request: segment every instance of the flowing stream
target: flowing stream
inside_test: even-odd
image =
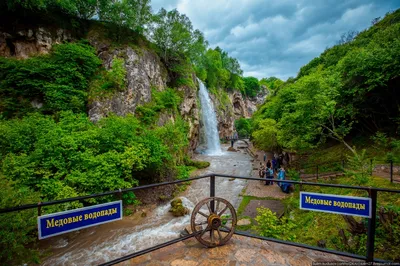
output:
[[[42,265],[97,265],[124,256],[179,237],[184,228],[190,224],[190,214],[182,217],[175,217],[169,212],[170,206],[169,202],[148,211],[146,218],[139,215],[127,216],[123,220],[89,228],[39,241],[41,249],[52,254],[44,261]],[[251,157],[244,152],[230,152],[226,151],[229,145],[223,145],[221,155],[196,155],[195,159],[208,161],[212,164],[207,169],[199,170],[194,175],[200,175],[210,173],[217,173],[231,175],[250,176],[252,169]],[[226,199],[237,209],[241,200],[239,196],[247,181],[241,180],[216,177],[216,196]],[[209,178],[193,181],[186,191],[179,195],[182,199],[184,204],[191,212],[196,204],[201,200],[210,196]]]
[[[175,217],[169,212],[170,202],[148,210],[145,218],[138,215],[126,216],[123,220],[89,228],[40,241],[41,250],[52,254],[43,261],[43,265],[95,265],[113,260],[128,254],[136,252],[179,237],[181,232],[190,224],[190,214],[180,217]],[[209,173],[217,173],[231,175],[250,176],[252,169],[251,158],[245,151],[233,152],[227,152],[228,145],[221,147],[218,133],[216,116],[208,93],[203,83],[199,79],[200,89],[200,94],[207,144],[207,149],[205,154],[196,155],[194,159],[211,162],[207,169],[197,171],[194,175],[201,175]],[[216,196],[226,199],[237,209],[240,203],[239,195],[247,181],[216,177]],[[191,211],[200,200],[209,197],[210,189],[209,178],[193,181],[186,191],[180,194],[184,205]]]

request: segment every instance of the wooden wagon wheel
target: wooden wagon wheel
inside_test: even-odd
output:
[[[195,207],[191,216],[191,228],[197,240],[206,247],[214,247],[224,245],[232,236],[236,227],[237,219],[236,212],[233,206],[229,202],[224,199],[216,197],[210,197],[212,198],[207,198],[199,202]],[[212,211],[212,207],[214,204],[214,211]]]

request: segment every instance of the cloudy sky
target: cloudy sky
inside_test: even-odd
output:
[[[219,46],[232,56],[238,59],[244,71],[244,76],[254,76],[259,78],[275,76],[285,80],[291,76],[296,76],[299,68],[321,53],[328,47],[333,46],[340,38],[342,34],[351,30],[362,31],[370,26],[372,19],[383,16],[389,11],[393,11],[400,8],[400,0],[312,0],[308,1],[304,0],[152,0],[153,11],[157,12],[162,6],[168,10],[176,8],[190,18],[195,28],[199,29],[204,33],[212,48]]]

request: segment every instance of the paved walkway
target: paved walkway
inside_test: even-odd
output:
[[[265,186],[265,182],[257,181],[248,181],[248,183],[244,194],[242,195],[248,196],[252,196],[262,198],[266,197],[271,198],[282,199],[288,197],[289,195],[282,192],[279,186],[275,182],[273,185]],[[261,151],[253,151],[255,154],[253,165],[252,177],[256,177],[259,178],[259,173],[260,163],[264,165],[267,163],[263,161],[263,157],[264,153]],[[267,154],[267,160],[272,160],[273,154],[269,152],[265,154]]]
[[[335,255],[287,245],[241,236],[235,235],[224,246],[213,248],[205,248],[194,238],[189,239],[135,258],[117,265],[123,266],[130,265],[167,266],[165,265],[178,266],[215,266],[224,265],[231,266],[238,265],[249,266],[253,265],[257,266],[268,265],[284,265],[303,266],[312,265],[312,262],[337,262],[358,261],[353,259]]]

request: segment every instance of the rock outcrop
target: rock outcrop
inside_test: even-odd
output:
[[[130,47],[122,48],[113,48],[105,47],[101,44],[95,41],[90,40],[91,44],[97,49],[98,55],[102,60],[105,68],[110,69],[115,58],[124,58],[126,73],[126,90],[115,92],[110,97],[93,99],[90,103],[88,113],[91,121],[97,121],[111,113],[121,116],[134,113],[137,106],[151,101],[151,92],[152,88],[162,91],[166,88],[167,76],[167,70],[161,62],[156,54],[145,49],[137,51]]]
[[[218,107],[216,111],[217,115],[219,135],[221,139],[227,137],[232,136],[235,130],[234,125],[234,121],[242,117],[246,118],[250,118],[255,111],[257,110],[257,106],[263,103],[270,92],[264,88],[256,97],[252,98],[243,97],[243,95],[238,91],[228,92],[229,100],[229,104],[221,105],[213,94],[210,95],[214,105]]]
[[[0,56],[9,57],[13,56],[19,58],[27,58],[32,55],[41,54],[45,54],[49,52],[53,45],[59,43],[72,41],[73,39],[70,31],[62,29],[54,29],[43,27],[39,27],[35,28],[26,28],[13,32],[2,29],[0,29]]]

